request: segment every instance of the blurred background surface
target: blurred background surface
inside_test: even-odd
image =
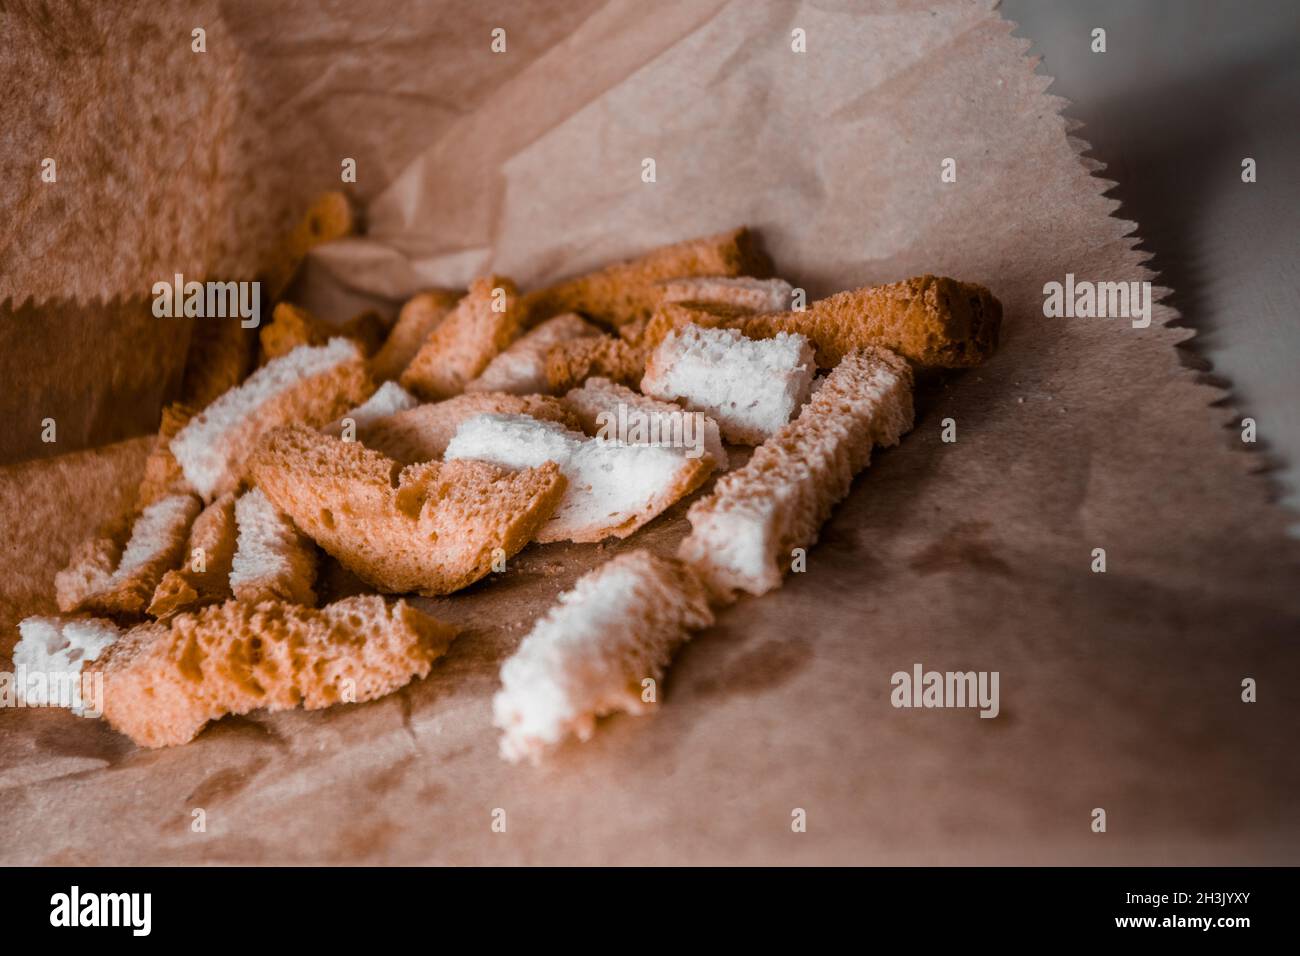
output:
[[[1112,195],[1124,202],[1119,214],[1137,221],[1144,247],[1187,325],[1200,333],[1185,352],[1187,359],[1230,389],[1231,405],[1243,416],[1253,417],[1286,503],[1298,514],[1291,533],[1300,531],[1300,324],[1300,157],[1300,2],[1290,0],[1003,0],[1001,11],[1033,45],[1031,53],[1044,57],[1039,70],[1057,79],[1048,91],[1073,101],[1066,114],[1086,123],[1076,134],[1092,143],[1092,156],[1108,164],[1102,175],[1119,183]],[[1242,183],[1242,159],[1257,161],[1257,183]],[[1106,53],[1092,53],[1092,30],[1106,29]]]

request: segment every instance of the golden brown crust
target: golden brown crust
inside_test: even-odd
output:
[[[539,395],[519,395],[497,392],[475,392],[463,394],[441,402],[429,403],[384,417],[368,426],[361,436],[363,444],[404,464],[408,464],[440,458],[461,423],[477,414],[521,414],[542,420],[557,421],[568,427],[577,427],[577,423],[570,412],[558,398]]]
[[[257,710],[318,709],[342,702],[361,702],[381,697],[428,673],[433,661],[447,650],[456,630],[399,601],[391,606],[378,596],[349,598],[318,610],[275,601],[252,605],[234,600],[177,616],[169,622],[145,624],[128,632],[85,671],[103,675],[102,711],[109,724],[144,747],[173,746],[192,740],[210,719]]]
[[[525,312],[516,286],[507,278],[493,275],[476,279],[463,299],[429,334],[417,353],[400,377],[400,385],[423,399],[434,401],[460,394],[467,383],[480,375],[494,357],[511,344],[522,332]]]
[[[237,533],[234,511],[235,494],[227,493],[208,505],[195,520],[184,552],[181,567],[167,571],[157,585],[148,608],[149,615],[159,618],[229,598],[231,594],[229,580]],[[201,571],[195,563],[197,549],[202,549]]]
[[[547,353],[546,369],[548,389],[556,393],[562,393],[579,386],[590,377],[600,377],[635,388],[640,382],[648,352],[644,346],[635,344],[623,338],[604,337],[576,339],[553,346]]]
[[[276,507],[288,514],[299,529],[366,582],[387,593],[447,594],[465,587],[490,573],[495,561],[515,554],[533,539],[561,499],[566,481],[554,462],[513,473],[479,461],[427,462],[402,469],[398,462],[354,442],[344,442],[296,425],[269,434],[253,457],[248,473]]]
[[[981,364],[996,351],[1002,316],[1002,306],[986,287],[949,278],[924,275],[896,283],[843,292],[811,304],[805,312],[774,313],[756,316],[743,326],[747,334],[765,338],[782,331],[803,333],[814,343],[819,366],[832,368],[853,349],[872,345],[891,349],[921,367],[963,368]]]
[[[195,414],[195,410],[180,403],[173,403],[163,408],[159,430],[145,464],[144,475],[137,493],[136,512],[169,495],[191,491],[180,466],[169,448],[171,440]]]
[[[414,358],[429,335],[451,311],[464,293],[445,289],[433,289],[419,293],[404,304],[392,329],[371,362],[372,371],[377,381],[382,382],[398,378]]]
[[[742,276],[766,277],[771,272],[771,263],[761,249],[756,236],[744,227],[722,233],[661,247],[642,255],[531,293],[524,297],[530,326],[562,312],[576,311],[614,328],[650,316],[663,292],[657,284],[668,279],[695,276]]]

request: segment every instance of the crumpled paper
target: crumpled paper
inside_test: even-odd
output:
[[[457,285],[491,268],[532,286],[662,243],[745,223],[760,230],[782,276],[816,295],[930,271],[988,284],[1006,306],[1002,349],[985,367],[921,382],[915,432],[875,459],[781,591],[737,603],[677,656],[652,717],[606,719],[590,743],[563,746],[539,769],[499,761],[489,707],[500,665],[561,587],[625,547],[671,551],[686,530],[683,503],[625,543],[529,547],[504,575],[423,607],[466,628],[431,676],[373,704],[222,720],[185,748],[143,752],[102,724],[48,711],[0,712],[0,863],[1294,863],[1296,812],[1297,550],[1214,390],[1180,364],[1173,311],[1159,304],[1147,329],[1124,320],[1044,318],[1043,285],[1069,274],[1100,281],[1151,281],[1131,223],[1123,220],[1022,38],[986,4],[898,3],[590,3],[505,76],[487,51],[490,14],[465,35],[449,2],[420,9],[417,27],[392,26],[413,78],[455,58],[458,92],[444,112],[421,102],[435,128],[401,173],[370,195],[368,237],[318,250],[296,294],[326,304],[341,295],[393,301],[424,285]],[[4,469],[3,624],[52,606],[51,578],[75,541],[138,475],[144,440]],[[999,672],[1000,714],[893,708],[891,675],[920,663],[926,670]],[[335,5],[305,4],[231,28],[256,73]],[[325,47],[328,72],[385,101],[361,80],[372,45]],[[545,26],[542,5],[520,4],[506,25],[509,47]],[[65,502],[82,486],[96,489],[75,512]],[[1257,681],[1258,703],[1242,702],[1244,679]],[[807,53],[791,50],[793,30],[805,30]],[[1106,809],[1106,833],[1093,832],[1094,809]],[[955,160],[956,182],[941,181],[943,160]],[[642,181],[643,160],[655,159],[655,182]],[[332,594],[356,588],[337,575]]]

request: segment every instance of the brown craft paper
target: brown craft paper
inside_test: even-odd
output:
[[[1296,862],[1297,553],[1251,455],[1242,452],[1219,393],[1180,364],[1172,310],[1157,306],[1149,329],[1119,319],[1044,319],[1042,285],[1074,275],[1106,281],[1152,280],[1114,203],[1012,26],[986,6],[951,3],[700,3],[594,3],[553,32],[540,5],[516,5],[503,60],[466,54],[498,21],[461,20],[461,4],[436,4],[357,29],[355,45],[310,42],[318,20],[340,15],[333,4],[305,4],[267,20],[233,7],[225,26],[253,77],[289,70],[275,56],[303,43],[301,84],[329,91],[309,117],[282,116],[288,143],[322,135],[329,146],[283,159],[319,171],[332,166],[346,89],[387,104],[447,59],[457,59],[455,95],[393,110],[389,131],[428,114],[429,136],[393,139],[411,165],[387,164],[367,195],[371,235],[315,253],[299,294],[399,297],[424,284],[456,286],[491,268],[532,286],[651,246],[746,223],[760,230],[781,274],[813,294],[930,271],[988,284],[1006,305],[1003,346],[987,366],[922,383],[915,432],[873,461],[809,554],[808,569],[768,596],[739,602],[676,656],[653,716],[605,719],[590,743],[561,746],[539,769],[502,763],[489,715],[499,667],[535,619],[581,573],[627,547],[670,551],[686,531],[682,504],[625,543],[530,547],[501,575],[456,596],[420,604],[466,629],[429,677],[373,704],[221,720],[184,748],[144,752],[100,723],[44,709],[0,712],[0,863],[597,863]],[[147,442],[141,439],[3,470],[3,651],[19,616],[53,609],[52,578],[73,543],[132,492]],[[918,662],[928,669],[999,671],[1000,714],[892,708],[890,676]],[[240,196],[225,197],[231,237],[249,220]],[[374,56],[410,67],[372,80],[363,67]],[[1259,682],[1259,703],[1241,703],[1245,677]],[[1107,573],[1090,572],[1093,548],[1106,549]],[[806,30],[808,53],[791,52],[793,29]],[[957,182],[940,182],[943,159],[956,159]],[[1107,810],[1107,833],[1090,830],[1096,807]],[[641,181],[643,159],[656,160],[656,182]],[[794,809],[806,811],[807,832],[792,832]],[[360,143],[381,164],[386,142]],[[506,811],[506,833],[491,829],[496,809]],[[956,425],[955,443],[940,440],[946,418]],[[47,282],[48,295],[86,293]]]

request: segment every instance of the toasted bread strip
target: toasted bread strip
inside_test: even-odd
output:
[[[463,294],[457,291],[437,289],[420,293],[406,302],[400,312],[396,323],[382,346],[371,361],[372,373],[378,382],[397,379],[412,361],[429,335],[454,307]]]
[[[658,399],[679,401],[690,410],[703,412],[717,421],[724,437],[732,443],[759,444],[784,426],[808,398],[816,371],[812,348],[804,336],[781,333],[762,341],[747,338],[740,330],[691,326],[671,331],[649,356],[640,390]]]
[[[426,404],[379,419],[367,426],[361,439],[365,445],[405,464],[440,459],[462,422],[477,415],[486,413],[527,415],[540,420],[554,421],[577,428],[577,423],[568,409],[555,397],[536,395],[520,396],[502,393],[478,392],[465,394],[441,402]]]
[[[575,313],[567,313],[546,320],[514,342],[490,362],[481,375],[466,386],[465,392],[488,391],[516,394],[545,394],[550,387],[547,375],[547,355],[553,347],[567,342],[600,337],[603,333]]]
[[[254,329],[243,327],[239,319],[211,317],[198,319],[194,323],[183,376],[180,402],[192,409],[201,410],[244,380],[254,366],[258,344]]]
[[[369,397],[374,387],[356,344],[338,337],[324,346],[303,346],[261,368],[243,384],[231,390],[190,421],[171,442],[171,448],[191,485],[207,500],[234,489],[240,481],[244,464],[261,435],[280,425],[295,422],[320,428]]]
[[[317,598],[313,588],[317,570],[317,552],[312,542],[298,531],[288,517],[277,509],[260,489],[254,488],[239,497],[235,505],[238,537],[229,577],[230,589],[238,600],[253,604],[268,600],[280,600],[314,607]]]
[[[194,738],[208,721],[256,710],[318,709],[342,702],[363,702],[381,697],[426,674],[454,637],[455,630],[401,601],[390,605],[377,595],[344,599],[319,610],[272,601],[254,605],[234,600],[132,629],[86,670],[103,676],[103,714],[111,725],[145,748],[180,745]]]
[[[597,542],[611,536],[626,537],[696,488],[706,479],[713,467],[712,458],[687,456],[688,449],[591,439],[554,422],[542,422],[527,416],[484,414],[463,422],[446,449],[445,460],[471,459],[514,470],[541,466],[548,462],[557,464],[567,480],[567,489],[552,516],[537,532],[537,541]]]
[[[745,324],[747,334],[764,337],[783,331],[804,333],[816,345],[818,365],[833,368],[852,349],[874,345],[891,349],[921,367],[961,368],[978,365],[988,359],[997,347],[1002,315],[1001,303],[985,287],[948,278],[926,275],[891,284],[844,292],[811,304],[806,311],[758,315]]]
[[[726,232],[657,248],[645,254],[528,294],[524,299],[530,325],[564,312],[579,312],[612,328],[649,316],[662,294],[656,283],[677,277],[750,275],[764,277],[770,273],[770,262],[762,252],[754,235],[743,227]]]
[[[570,410],[588,435],[615,439],[634,444],[656,444],[682,442],[690,454],[697,448],[711,459],[715,469],[727,469],[728,459],[717,423],[701,413],[688,411],[673,403],[660,401],[603,378],[588,378],[581,389],[570,390],[561,401]]]
[[[33,616],[18,622],[20,638],[12,653],[17,701],[24,706],[65,706],[79,716],[97,716],[101,701],[93,694],[87,699],[83,692],[82,670],[85,665],[95,660],[121,636],[122,632],[113,621],[101,618]]]
[[[510,280],[499,276],[476,278],[463,300],[429,334],[419,351],[400,377],[401,386],[427,400],[437,400],[461,394],[468,383],[481,374],[490,362],[522,333],[525,313],[516,287]]]
[[[696,302],[727,306],[753,313],[787,311],[791,305],[793,287],[781,278],[757,279],[747,276],[731,277],[709,276],[674,279],[660,283],[660,303]]]
[[[622,338],[602,336],[598,338],[586,338],[568,341],[554,346],[547,352],[546,365],[547,390],[556,393],[563,393],[580,386],[590,377],[600,377],[626,385],[639,384],[644,371],[646,352],[641,346]]]
[[[201,509],[200,502],[194,495],[184,494],[166,497],[145,508],[134,520],[129,539],[110,573],[104,573],[113,548],[108,539],[102,539],[77,555],[70,566],[56,575],[56,587],[61,611],[68,613],[86,612],[99,616],[138,616],[143,614],[164,574],[180,562],[191,525]]]
[[[231,596],[230,574],[236,543],[235,495],[228,493],[215,500],[202,511],[193,523],[180,568],[167,571],[156,588],[147,612],[154,617],[162,617],[207,604],[225,600]]]
[[[502,689],[493,698],[494,724],[504,732],[500,742],[500,756],[514,763],[526,757],[537,764],[547,748],[574,734],[584,742],[592,735],[597,717],[619,711],[638,716],[647,713],[653,705],[643,702],[644,680],[660,681],[675,651],[694,631],[710,626],[714,620],[703,588],[690,569],[673,560],[641,550],[621,554],[580,578],[536,624],[501,670]]]
[[[259,331],[260,351],[260,364],[264,365],[269,361],[287,354],[302,345],[324,345],[331,338],[340,336],[354,340],[365,355],[371,355],[379,348],[387,332],[387,325],[379,314],[373,311],[363,312],[341,326],[335,326],[314,317],[304,308],[282,301],[275,306],[271,322],[262,326]]]
[[[872,347],[852,352],[833,370],[797,418],[760,446],[745,466],[720,478],[709,496],[695,503],[687,513],[693,530],[680,546],[679,557],[694,566],[716,597],[728,600],[737,590],[759,595],[779,586],[792,558],[792,549],[810,547],[836,504],[847,495],[854,475],[868,464],[873,444],[894,445],[913,424],[912,371],[905,359],[885,349]]]
[[[649,350],[657,346],[670,331],[692,324],[716,328],[735,328],[752,338],[768,338],[782,331],[804,334],[813,342],[819,367],[832,368],[852,349],[875,345],[891,349],[922,368],[975,366],[989,358],[997,347],[1002,314],[1001,303],[983,286],[927,275],[895,283],[843,292],[811,304],[806,311],[752,315],[746,309],[714,302],[663,302],[656,310],[642,341]]]
[[[283,246],[265,271],[265,282],[272,301],[280,299],[293,279],[307,254],[315,246],[351,235],[356,230],[356,221],[348,198],[340,191],[329,191],[319,197],[295,227]]]
[[[145,463],[144,475],[137,493],[136,510],[139,511],[168,495],[187,492],[191,490],[180,466],[170,449],[170,442],[194,414],[194,410],[177,402],[163,407],[159,431]]]
[[[296,526],[363,580],[384,592],[435,595],[455,592],[490,573],[494,560],[515,554],[531,540],[559,502],[566,483],[557,465],[549,462],[513,475],[483,462],[428,462],[403,469],[393,460],[353,442],[344,442],[292,425],[268,435],[250,463],[250,475],[275,506],[289,515]]]
[[[321,429],[322,433],[337,437],[342,436],[347,422],[351,422],[352,435],[347,440],[352,440],[365,434],[367,430],[378,422],[398,413],[415,408],[420,404],[417,399],[395,382],[387,380],[364,403],[349,411],[343,416]]]

